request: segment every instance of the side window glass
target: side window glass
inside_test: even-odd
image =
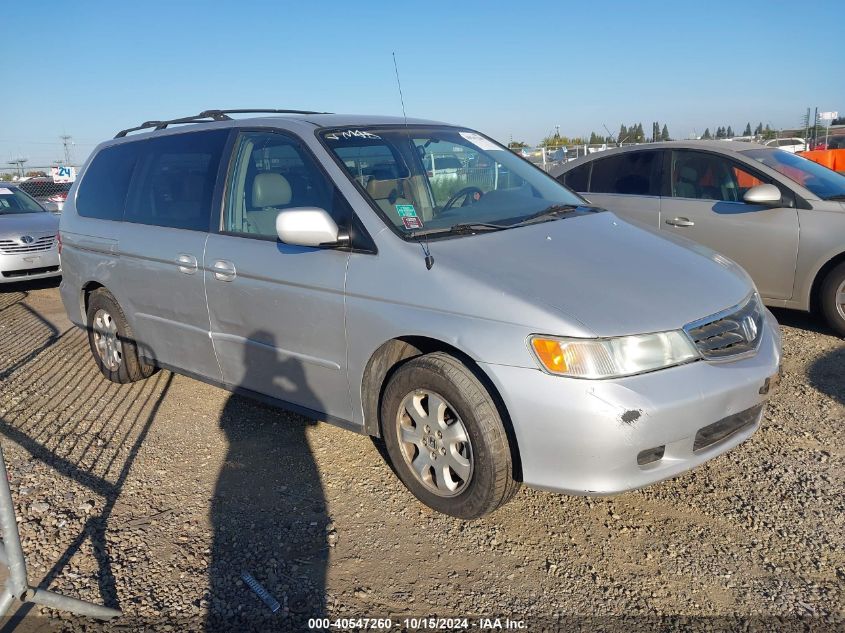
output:
[[[188,230],[209,231],[212,201],[220,159],[229,131],[224,129],[204,132],[193,132],[152,138],[144,142],[144,150],[125,219],[131,222]]]
[[[785,200],[793,199],[792,193],[769,180],[765,180],[745,167],[723,156],[692,151],[672,151],[672,193],[674,197],[730,202],[743,202],[744,195],[751,188],[761,184],[776,184],[781,191]]]
[[[733,175],[738,189],[739,199],[741,199],[747,191],[753,187],[764,184],[764,182],[738,165],[734,165],[732,168]]]
[[[281,210],[298,207],[318,207],[328,211],[340,226],[348,225],[351,212],[344,198],[319,168],[310,153],[294,138],[281,133],[269,132],[245,132],[238,139],[234,164],[229,177],[223,227],[223,232],[258,236],[276,239],[276,217]]]
[[[588,163],[578,166],[558,177],[559,181],[570,189],[577,192],[586,192],[588,188],[590,169],[593,163],[589,162]]]
[[[116,221],[122,221],[124,214],[124,209],[130,182],[140,152],[145,141],[133,141],[105,148],[96,155],[83,175],[78,191],[76,205],[79,216]]]
[[[636,151],[634,152],[625,152],[594,162],[590,184],[590,191],[597,193],[610,193],[632,195],[659,195],[659,153],[654,151]]]
[[[761,183],[758,179],[733,164],[730,160],[718,155],[692,151],[672,151],[672,171],[671,180],[673,197],[720,201],[737,202],[742,200],[743,186],[752,182]]]

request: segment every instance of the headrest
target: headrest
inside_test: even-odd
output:
[[[697,181],[698,177],[698,172],[694,168],[687,166],[683,166],[679,171],[679,179],[688,182],[693,182]]]
[[[383,163],[372,166],[371,174],[374,179],[382,180],[397,179],[400,175],[397,167],[395,164]]]
[[[374,199],[386,199],[390,197],[393,192],[397,189],[397,180],[378,180],[371,178],[366,185],[367,193]]]
[[[292,195],[290,184],[286,178],[280,174],[271,172],[258,173],[253,181],[252,194],[252,208],[258,208],[275,207],[285,205],[290,203]]]

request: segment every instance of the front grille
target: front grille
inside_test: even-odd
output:
[[[729,359],[735,356],[753,352],[759,344],[765,318],[762,306],[755,294],[741,304],[717,314],[687,325],[684,329],[694,342],[702,357],[710,360]]]
[[[27,277],[52,272],[56,272],[59,270],[59,266],[50,266],[48,267],[42,267],[8,271],[3,271],[1,275],[5,278]]]
[[[16,254],[48,251],[54,246],[55,238],[54,234],[34,239],[32,243],[26,244],[19,240],[7,239],[0,239],[0,251],[4,254]]]
[[[754,425],[758,420],[765,405],[761,404],[733,415],[729,416],[702,428],[697,432],[694,441],[693,450],[696,451],[709,447],[729,437],[743,429]]]

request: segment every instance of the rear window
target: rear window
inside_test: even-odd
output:
[[[221,156],[229,131],[225,129],[209,131],[185,133],[149,139],[145,141],[130,202],[127,206],[125,220],[129,222],[190,230],[209,231],[212,199]]]
[[[143,142],[130,142],[105,148],[96,155],[82,177],[77,195],[76,206],[77,212],[80,216],[106,220],[119,221],[123,218],[125,203],[130,182]]]

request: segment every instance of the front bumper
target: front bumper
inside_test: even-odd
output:
[[[0,283],[11,283],[44,278],[57,276],[61,275],[61,269],[60,260],[57,248],[53,246],[50,250],[29,253],[7,254],[0,254]]]
[[[777,322],[768,310],[758,353],[738,361],[714,363],[701,361],[628,378],[612,380],[579,380],[550,375],[538,370],[499,365],[481,364],[500,392],[510,415],[519,449],[523,481],[533,487],[574,494],[598,495],[611,494],[637,488],[680,474],[728,450],[750,437],[758,428],[781,362],[781,340]],[[649,463],[640,463],[659,455],[662,446],[662,456]]]

